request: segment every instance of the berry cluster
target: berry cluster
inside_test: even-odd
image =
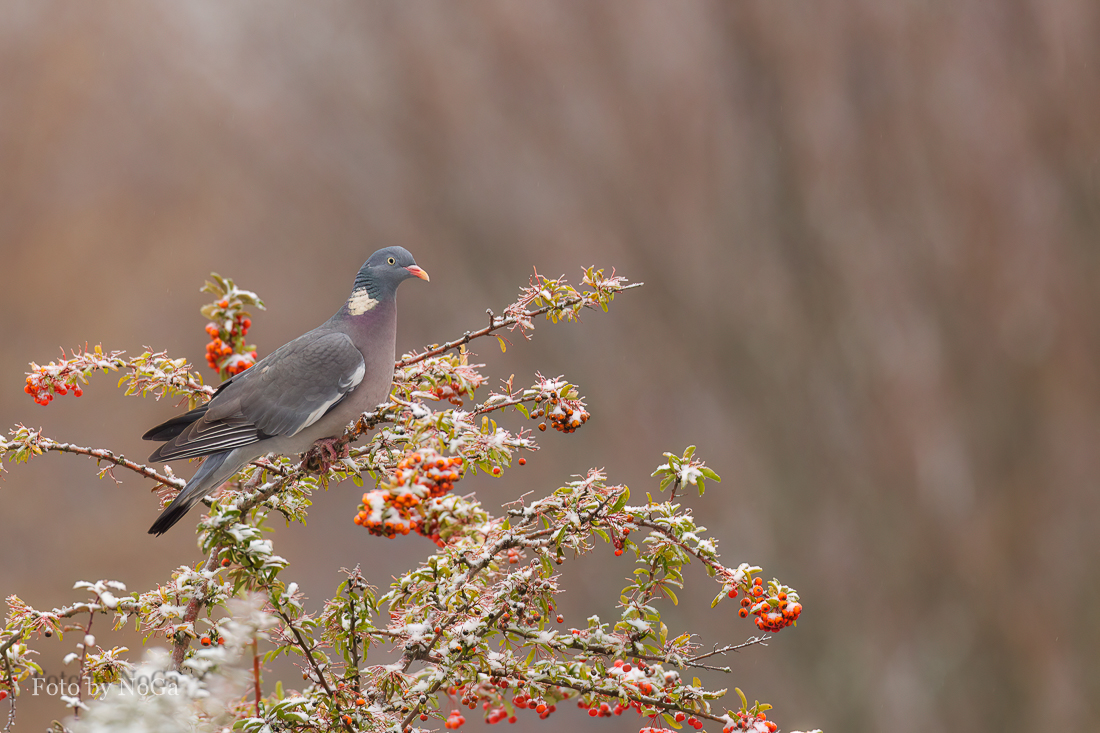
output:
[[[536,419],[544,416],[549,420],[552,427],[560,432],[571,433],[591,417],[580,400],[572,400],[560,397],[557,391],[551,391],[545,401],[543,396],[536,397],[535,401],[538,406],[530,414],[531,419]],[[538,426],[541,431],[545,431],[547,422],[540,422]]]
[[[257,357],[256,347],[244,345],[244,340],[251,325],[251,319],[243,312],[236,312],[224,320],[221,328],[214,322],[208,323],[205,329],[211,340],[206,347],[206,359],[209,367],[225,376],[233,376],[253,366]],[[228,309],[229,301],[223,299],[215,304],[219,310]]]
[[[512,701],[515,707],[522,709],[530,709],[539,715],[539,719],[545,719],[557,710],[556,705],[552,702],[548,704],[544,699],[533,699],[529,695],[521,694],[514,697]]]
[[[627,537],[631,532],[631,528],[628,526],[622,529],[622,535],[611,533],[611,539],[614,549],[615,556],[621,556],[627,541]]]
[[[205,647],[208,647],[212,645],[225,645],[225,638],[215,635],[205,634],[200,639],[200,644]]]
[[[78,397],[82,396],[83,391],[77,380],[82,379],[84,373],[78,364],[74,364],[67,359],[63,359],[59,362],[50,362],[46,367],[31,363],[32,371],[27,373],[26,383],[24,387],[24,392],[32,396],[37,404],[45,406],[51,402],[55,394],[66,395],[71,390],[74,396]],[[77,361],[75,351],[73,361]]]
[[[363,494],[362,502],[353,520],[355,524],[365,527],[373,534],[390,538],[413,531],[439,542],[438,521],[428,519],[425,504],[430,501],[440,502],[440,498],[452,490],[455,482],[462,478],[464,459],[460,456],[443,456],[432,450],[426,449],[421,452],[406,454],[398,463],[392,475],[383,481],[380,488]]]
[[[751,614],[757,616],[755,623],[759,630],[769,632],[777,632],[795,623],[801,613],[802,608],[797,594],[773,581],[769,581],[767,591],[763,586],[762,578],[756,577],[746,593],[746,597],[741,600],[739,614],[744,619]],[[735,588],[728,593],[731,598],[738,594]]]
[[[670,692],[680,684],[679,674],[673,670],[666,671],[659,666],[649,665],[642,661],[633,663],[617,658],[608,673],[620,681],[635,686],[641,695],[650,696]],[[617,698],[605,700],[594,700],[590,702],[581,699],[577,704],[579,708],[586,709],[590,717],[605,717],[618,716],[633,708],[639,715],[643,713],[643,704],[637,701],[625,702]],[[693,715],[689,718],[684,712],[677,712],[676,719],[679,723],[687,720],[688,724],[698,729],[703,726]],[[570,629],[571,633],[576,636],[583,633],[576,629]],[[672,698],[665,694],[664,698],[665,702],[670,702]]]
[[[216,300],[201,307],[202,314],[211,321],[205,329],[211,339],[206,348],[207,364],[224,379],[244,371],[254,365],[257,357],[256,346],[245,344],[245,337],[252,324],[250,314],[245,308],[254,306],[264,310],[264,305],[255,293],[238,288],[232,280],[212,273],[213,281],[208,281],[201,290],[213,295]]]
[[[524,685],[523,678],[513,679],[493,676],[486,682],[478,683],[470,687],[464,685],[448,688],[448,693],[452,695],[460,695],[460,705],[473,710],[480,704],[486,715],[485,719],[490,725],[502,722],[517,723],[516,714],[509,714],[504,697],[504,691],[515,685],[517,691],[511,702],[515,710],[526,709],[531,710],[544,720],[557,711],[556,702],[568,697],[569,691],[553,687],[538,693],[538,697],[532,696],[531,691],[522,689]],[[457,724],[448,727],[458,728],[465,721],[458,710],[450,712],[449,720],[458,720]]]
[[[65,395],[69,392],[69,386],[64,382],[53,382],[44,372],[35,372],[27,376],[24,392],[33,396],[36,403],[43,406],[47,405],[53,400],[54,394]],[[83,394],[82,388],[77,384],[72,384],[71,388],[74,396],[79,397]]]
[[[456,729],[462,726],[465,722],[464,716],[457,710],[453,710],[449,715],[443,726],[448,729]]]
[[[430,394],[437,400],[445,400],[456,406],[460,407],[464,404],[460,396],[465,393],[473,395],[470,391],[465,389],[459,382],[453,380],[443,384],[438,384],[431,389]]]
[[[686,724],[696,730],[700,730],[703,726],[703,723],[694,716],[688,717],[684,712],[680,711],[675,714],[674,718],[677,723],[684,723],[686,719]]]
[[[730,723],[723,727],[723,733],[775,733],[778,729],[777,723],[767,720],[765,712],[754,713],[745,711],[739,711],[733,715]]]

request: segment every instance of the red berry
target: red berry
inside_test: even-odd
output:
[[[617,556],[621,556],[623,554],[623,550],[621,548],[614,550],[614,554]]]
[[[521,466],[526,465],[526,459],[522,457],[520,457],[517,462]]]

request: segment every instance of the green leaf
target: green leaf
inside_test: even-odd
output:
[[[678,605],[678,599],[671,589],[667,587],[662,588],[663,591],[673,603],[674,605]]]
[[[708,467],[703,466],[698,469],[708,479],[713,480],[716,482],[721,482],[721,478],[717,473]]]
[[[630,496],[630,491],[628,487],[623,486],[623,490],[609,511],[610,514],[619,513],[626,504]]]

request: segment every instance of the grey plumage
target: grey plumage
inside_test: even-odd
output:
[[[396,290],[401,281],[415,276],[427,280],[427,273],[417,266],[411,254],[399,246],[377,250],[357,273],[351,296],[331,320],[279,348],[247,370],[225,381],[207,404],[162,423],[145,434],[143,439],[165,441],[149,458],[153,462],[208,456],[201,467],[148,531],[159,536],[180,520],[195,503],[226,481],[250,461],[271,452],[290,455],[306,452],[317,440],[339,436],[352,420],[386,400],[392,384],[396,331]]]

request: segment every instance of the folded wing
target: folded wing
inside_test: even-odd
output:
[[[224,383],[207,404],[155,427],[142,437],[152,440],[171,439],[152,454],[150,461],[164,461],[203,456],[230,450],[274,436],[292,436],[316,422],[341,401],[364,379],[365,367],[363,356],[346,334],[336,331],[314,331],[286,344],[250,368]]]

